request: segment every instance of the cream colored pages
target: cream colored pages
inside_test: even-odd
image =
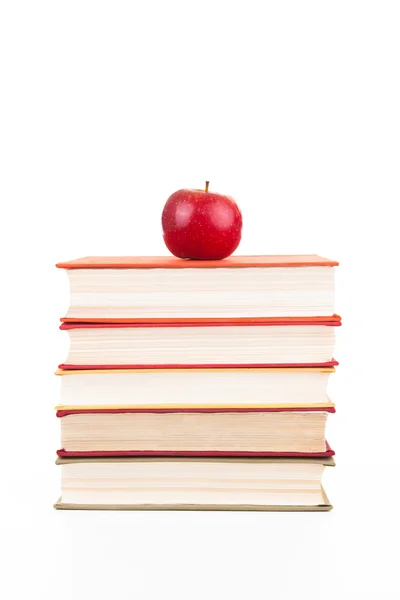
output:
[[[314,453],[325,452],[325,429],[327,417],[327,412],[276,412],[172,413],[81,413],[68,415],[61,418],[61,445],[64,450],[72,452],[93,451],[210,451],[287,452]]]
[[[117,318],[213,318],[330,316],[334,311],[334,268],[307,266],[303,267],[245,268],[235,269],[228,268],[164,269],[67,269],[71,292],[71,305],[66,318],[75,320]]]
[[[76,408],[183,408],[223,408],[229,407],[244,408],[315,407],[334,407],[326,392],[329,376],[335,369],[322,370],[306,368],[296,369],[270,369],[264,368],[216,369],[166,369],[86,370],[56,371],[61,376],[61,400],[59,409]]]

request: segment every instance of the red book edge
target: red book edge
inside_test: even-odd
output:
[[[147,369],[151,370],[164,369],[202,369],[225,368],[239,369],[246,368],[320,368],[328,368],[336,366],[339,364],[334,358],[333,360],[323,363],[272,363],[226,364],[164,364],[145,365],[139,364],[128,364],[120,365],[116,364],[108,365],[79,365],[63,363],[57,367],[62,370],[104,370]]]
[[[259,407],[261,408],[253,407],[249,408],[243,407],[213,407],[205,408],[185,407],[179,408],[175,407],[171,408],[126,408],[121,407],[110,409],[111,408],[79,409],[56,410],[56,416],[60,418],[70,415],[77,414],[112,414],[135,413],[154,413],[158,414],[181,413],[239,413],[282,412],[323,412],[336,413],[335,407],[311,407],[297,408],[283,407],[277,408]]]
[[[182,327],[192,327],[255,326],[287,326],[300,325],[308,326],[312,325],[317,326],[341,326],[341,318],[338,314],[331,317],[327,317],[315,318],[283,318],[253,319],[247,320],[243,319],[237,320],[189,320],[159,320],[143,321],[139,320],[131,321],[118,320],[111,319],[110,322],[102,322],[96,320],[85,322],[74,319],[60,319],[64,322],[60,325],[60,330],[65,330],[81,328],[136,328],[159,327],[169,327],[173,328]]]
[[[325,457],[334,456],[335,452],[331,448],[326,441],[326,452],[310,453],[288,452],[263,452],[231,451],[85,451],[81,452],[67,451],[63,449],[56,450],[59,457],[116,457],[138,456],[141,457],[151,456],[166,457],[170,456],[173,457],[267,457],[271,456],[280,457]]]

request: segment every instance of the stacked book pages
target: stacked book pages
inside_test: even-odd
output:
[[[62,495],[55,507],[62,509],[330,510],[331,506],[321,485],[325,466],[334,466],[333,452],[325,438],[326,419],[336,408],[327,395],[328,380],[337,363],[333,357],[336,329],[341,323],[334,309],[334,261],[314,255],[297,256],[236,256],[220,261],[195,261],[164,257],[90,257],[57,264],[68,273],[71,293],[70,307],[61,327],[70,337],[70,351],[57,372],[61,380],[61,401],[56,411],[61,427],[61,442],[57,462],[61,469]]]

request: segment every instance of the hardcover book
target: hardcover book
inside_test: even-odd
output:
[[[332,508],[321,485],[324,468],[335,464],[333,458],[322,458],[117,458],[57,458],[57,464],[61,466],[62,496],[54,507],[60,509],[101,510],[172,510],[317,511],[326,511]]]
[[[61,263],[56,266],[66,269],[70,282],[71,298],[70,307],[64,320],[71,322],[161,322],[181,320],[231,321],[235,319],[266,320],[273,318],[304,318],[314,322],[334,319],[334,267],[338,262],[314,255],[284,256],[235,256],[222,260],[210,261],[177,259],[173,257],[88,257]]]
[[[166,409],[201,409],[224,410],[235,409],[252,410],[278,408],[333,408],[334,405],[327,394],[327,385],[334,368],[219,368],[148,369],[58,370],[56,373],[61,379],[61,402],[58,410],[75,410],[103,408]]]
[[[70,339],[70,352],[65,362],[59,366],[63,369],[135,368],[197,367],[268,367],[305,366],[328,367],[338,364],[332,357],[335,341],[335,329],[341,322],[336,320],[312,324],[301,319],[289,321],[281,319],[262,323],[227,322],[221,323],[204,323],[112,324],[64,323],[60,328],[68,332]]]
[[[61,423],[61,439],[62,449],[57,452],[59,456],[207,456],[330,456],[334,453],[325,441],[325,429],[328,412],[334,412],[334,408],[324,409],[267,409],[247,410],[239,408],[213,409],[131,409],[114,408],[86,410],[66,410],[56,411]]]

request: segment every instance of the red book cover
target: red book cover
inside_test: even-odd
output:
[[[137,456],[180,457],[267,457],[319,457],[327,457],[334,456],[335,453],[326,441],[326,451],[319,453],[274,452],[268,452],[212,451],[120,451],[83,451],[79,452],[67,451],[63,449],[57,450],[58,457],[110,457]]]
[[[235,319],[229,318],[201,318],[195,319],[157,318],[148,319],[144,318],[135,318],[134,320],[113,318],[109,320],[104,318],[88,319],[78,321],[73,318],[64,317],[59,320],[65,325],[64,329],[68,328],[67,326],[75,327],[80,326],[101,326],[105,327],[116,326],[141,326],[145,327],[152,326],[170,326],[174,327],[185,326],[215,326],[234,325],[238,326],[253,325],[316,325],[337,326],[341,326],[341,317],[336,314],[329,316],[301,317],[286,317],[282,318],[272,317],[243,317]]]
[[[332,406],[322,407],[278,407],[251,407],[249,408],[241,406],[221,407],[205,407],[201,408],[197,407],[183,406],[184,407],[162,408],[156,408],[152,407],[146,408],[126,408],[122,407],[110,408],[85,408],[63,409],[57,410],[56,415],[59,418],[75,414],[96,414],[107,413],[111,414],[132,413],[155,413],[159,414],[176,413],[228,413],[269,412],[324,412],[335,413],[336,409]]]
[[[185,319],[179,320],[174,319],[164,320],[157,320],[134,322],[118,321],[114,319],[110,322],[102,322],[98,320],[78,322],[62,318],[61,321],[64,321],[60,327],[61,330],[67,330],[77,328],[127,328],[134,327],[138,328],[153,327],[196,327],[253,326],[308,326],[312,325],[319,326],[341,326],[341,317],[335,313],[332,317],[289,317],[281,318],[271,317],[253,319],[255,318],[225,319],[189,320]]]
[[[277,364],[273,363],[261,363],[253,364],[249,363],[243,364],[192,364],[188,365],[178,364],[126,364],[120,365],[116,364],[108,365],[80,365],[64,363],[60,364],[58,368],[62,370],[102,370],[147,369],[198,369],[227,368],[235,368],[239,369],[246,368],[307,368],[311,367],[320,368],[330,368],[339,365],[338,361],[332,359],[331,361],[323,363],[295,363],[287,364],[281,363]]]

